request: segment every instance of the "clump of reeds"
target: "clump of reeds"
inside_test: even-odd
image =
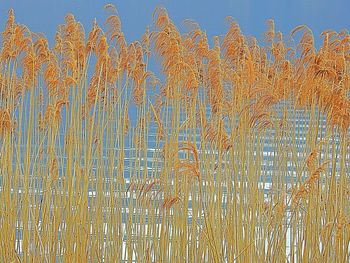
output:
[[[210,46],[205,32],[194,21],[185,21],[188,31],[181,34],[163,7],[155,10],[152,24],[138,42],[127,43],[116,8],[109,3],[105,8],[109,15],[101,25],[95,20],[86,36],[83,26],[69,13],[65,18],[65,23],[59,26],[52,48],[44,35],[35,33],[15,21],[14,10],[10,11],[1,39],[0,56],[0,230],[0,261],[5,262],[117,262],[135,260],[139,262],[247,262],[308,261],[349,262],[350,221],[349,196],[350,54],[350,34],[346,31],[323,31],[323,45],[317,49],[312,31],[305,25],[296,27],[287,38],[275,30],[274,20],[268,20],[266,35],[261,45],[256,38],[244,36],[237,22],[228,17],[228,29],[224,37],[214,37],[214,46]],[[161,64],[161,72],[150,71],[151,61]]]

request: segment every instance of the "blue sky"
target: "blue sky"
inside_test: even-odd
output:
[[[202,29],[207,31],[208,36],[220,35],[226,32],[225,16],[232,16],[240,25],[245,35],[252,35],[261,40],[263,33],[266,28],[265,21],[272,17],[275,21],[276,29],[287,35],[295,27],[301,24],[306,24],[313,30],[316,40],[323,30],[328,29],[340,30],[344,28],[350,29],[349,11],[350,7],[350,0],[336,0],[332,1],[320,0],[292,0],[288,1],[278,0],[228,0],[224,1],[194,0],[165,0],[161,1],[141,0],[45,0],[0,0],[0,24],[2,29],[7,16],[7,10],[11,7],[15,9],[16,21],[28,25],[31,30],[45,33],[50,40],[52,40],[58,24],[63,23],[65,14],[72,12],[88,31],[95,16],[101,25],[107,15],[103,7],[107,3],[113,3],[117,8],[122,21],[122,27],[128,41],[136,40],[142,35],[147,25],[151,24],[153,11],[157,5],[166,7],[172,19],[179,28],[183,28],[182,21],[189,18],[199,23]]]

